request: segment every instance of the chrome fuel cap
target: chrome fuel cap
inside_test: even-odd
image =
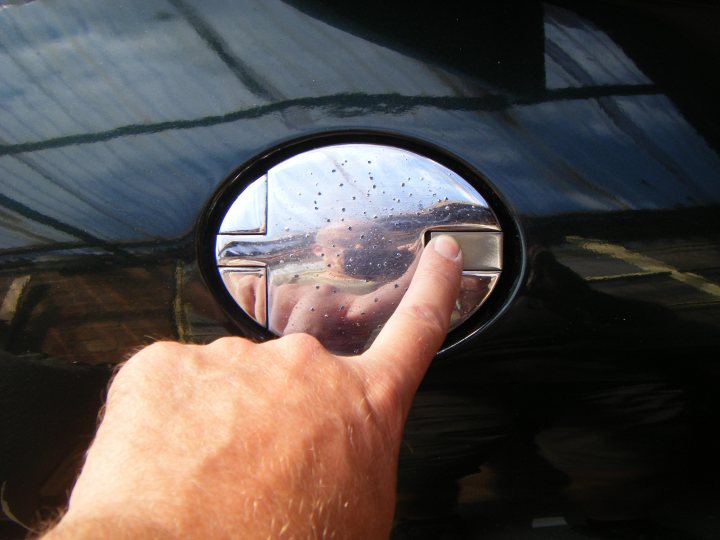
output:
[[[329,350],[341,354],[357,354],[366,349],[393,312],[409,285],[424,245],[436,234],[452,234],[463,248],[464,264],[461,287],[450,324],[455,328],[477,311],[492,291],[502,270],[503,234],[496,215],[478,191],[456,173],[433,160],[404,149],[384,145],[352,143],[327,146],[300,153],[276,165],[247,186],[228,207],[216,234],[215,259],[221,280],[231,297],[249,317],[276,335],[305,332],[317,337]]]

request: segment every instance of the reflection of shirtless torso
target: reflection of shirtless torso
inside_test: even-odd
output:
[[[326,284],[316,285],[303,285],[285,284],[277,288],[274,295],[275,300],[270,309],[270,327],[273,332],[283,334],[302,332],[308,333],[316,337],[330,350],[364,349],[371,337],[389,317],[397,306],[409,279],[402,278],[395,284],[386,284],[375,291],[361,295],[339,290],[335,286]]]
[[[359,353],[371,343],[374,336],[394,311],[410,283],[421,248],[421,241],[399,246],[383,236],[382,230],[369,227],[365,224],[344,222],[341,226],[335,225],[327,227],[317,232],[312,251],[322,263],[322,269],[318,271],[306,269],[305,276],[285,279],[276,273],[268,295],[270,304],[267,312],[265,288],[261,279],[255,276],[245,276],[235,282],[233,295],[243,309],[256,320],[264,320],[265,314],[269,316],[268,329],[278,335],[304,332],[317,337],[330,352]],[[384,252],[399,255],[403,252],[407,257],[400,270],[381,267],[371,276],[357,274],[367,271],[370,255]]]
[[[363,350],[371,341],[372,336],[394,311],[407,288],[415,268],[414,263],[403,276],[381,286],[361,280],[346,277],[342,279],[324,279],[315,284],[289,282],[274,288],[270,307],[266,312],[266,295],[264,282],[256,276],[248,275],[235,281],[233,295],[242,309],[255,320],[262,321],[269,310],[268,328],[273,332],[280,335],[303,332],[316,336],[329,350],[351,351],[355,349]]]

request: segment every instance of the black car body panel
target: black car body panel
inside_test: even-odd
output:
[[[122,1],[0,2],[0,340],[0,383],[2,526],[11,539],[63,503],[92,432],[112,368],[141,346],[161,338],[203,343],[228,333],[260,338],[256,328],[235,325],[201,276],[196,248],[207,206],[230,172],[275,148],[318,137],[379,136],[444,151],[482,176],[515,225],[502,290],[480,332],[439,354],[420,390],[406,430],[400,468],[397,537],[541,537],[593,534],[611,538],[634,531],[677,538],[717,538],[718,370],[720,335],[720,149],[718,8],[714,3],[638,2],[479,4],[467,2],[335,5],[322,1],[255,2],[155,0]]]

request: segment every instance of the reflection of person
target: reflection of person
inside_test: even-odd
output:
[[[258,345],[239,338],[224,338],[206,346],[159,343],[140,351],[120,369],[109,391],[104,417],[73,492],[67,514],[45,538],[223,538],[314,537],[367,538],[388,537],[393,516],[397,462],[403,425],[414,394],[429,363],[443,341],[458,288],[462,257],[454,240],[441,236],[426,247],[408,292],[370,349],[358,357],[338,357],[329,353],[314,339],[301,333]]]
[[[421,245],[420,240],[408,242],[407,233],[400,240],[382,229],[359,222],[345,222],[326,227],[317,232],[312,250],[317,260],[322,262],[321,271],[313,271],[311,280],[293,279],[286,281],[276,276],[283,271],[274,273],[269,289],[269,329],[277,334],[307,333],[319,339],[330,351],[359,353],[366,347],[397,306],[408,286],[416,267]],[[260,278],[248,275],[237,279],[232,286],[232,294],[240,306],[256,320],[261,321],[266,313],[264,284]]]
[[[388,281],[400,278],[407,273],[408,268],[419,246],[418,235],[404,231],[394,233],[385,226],[370,224],[360,221],[338,223],[320,229],[316,234],[313,249],[314,254],[323,260],[327,268],[326,274],[329,278],[344,280],[355,279],[359,281]]]

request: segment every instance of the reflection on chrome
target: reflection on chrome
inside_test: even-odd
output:
[[[277,335],[304,332],[314,335],[331,351],[352,355],[366,349],[397,306],[409,284],[426,240],[436,231],[454,234],[463,245],[466,256],[461,289],[450,324],[457,327],[476,311],[494,288],[502,267],[502,233],[496,217],[480,194],[458,175],[434,161],[395,147],[348,143],[309,151],[278,165],[240,194],[221,224],[216,244],[216,259],[224,284],[235,301],[250,317]]]

